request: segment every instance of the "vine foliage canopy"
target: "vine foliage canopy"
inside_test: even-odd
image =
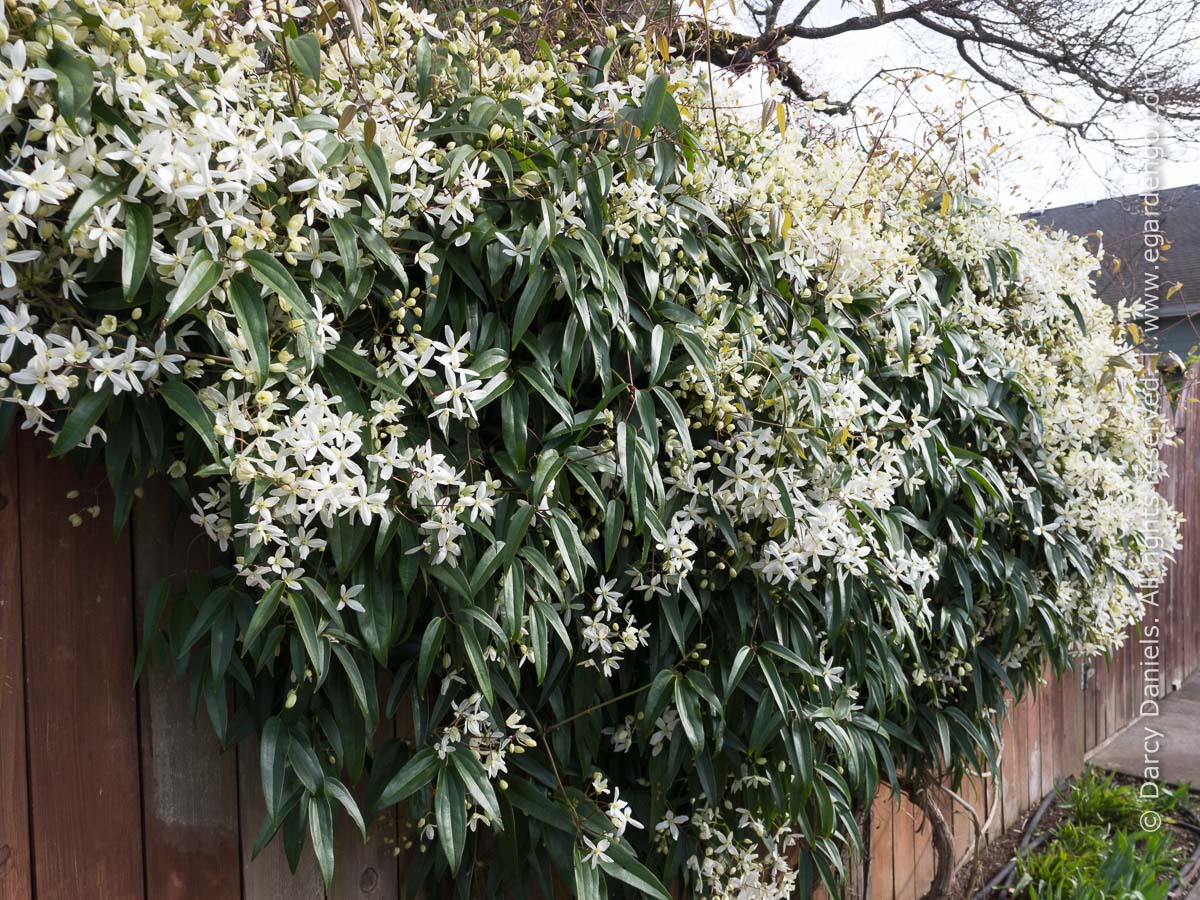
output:
[[[747,114],[742,96],[631,27],[519,50],[520,14],[481,10],[449,20],[387,1],[361,24],[332,4],[151,0],[8,0],[1,30],[0,422],[45,434],[47,453],[105,466],[119,531],[147,477],[168,477],[183,511],[223,552],[224,565],[180,589],[156,588],[146,614],[142,665],[174,665],[224,745],[258,739],[267,815],[257,845],[279,837],[294,862],[309,840],[328,880],[335,821],[358,824],[401,802],[414,852],[406,879],[503,896],[550,895],[556,874],[582,896],[783,897],[843,878],[843,855],[881,784],[962,772],[994,758],[1005,695],[1032,687],[1046,664],[1109,649],[1138,615],[1176,542],[1177,518],[1155,492],[1166,429],[1125,338],[1130,310],[1110,311],[1091,290],[1094,255],[972,200],[961,177],[899,153],[868,157],[771,98]],[[376,743],[380,723],[393,718],[403,738]]]

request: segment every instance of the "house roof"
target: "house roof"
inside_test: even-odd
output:
[[[1160,190],[1157,194],[1139,194],[1048,209],[1025,214],[1047,228],[1086,236],[1094,247],[1102,231],[1105,256],[1097,281],[1098,293],[1109,303],[1116,304],[1119,300],[1143,297],[1149,302],[1153,294],[1157,300],[1157,315],[1161,318],[1177,318],[1200,313],[1200,184]],[[1146,260],[1147,237],[1156,223],[1165,244],[1157,260]],[[1177,282],[1183,285],[1167,299],[1168,289]]]

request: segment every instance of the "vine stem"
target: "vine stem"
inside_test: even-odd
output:
[[[578,834],[583,835],[583,824],[572,801],[559,771],[548,736],[549,733],[534,710],[527,704],[522,704],[532,718],[538,730],[541,741],[561,795],[566,804]]]
[[[576,720],[592,713],[600,709],[648,690],[653,685],[647,684],[627,691],[608,700],[595,704],[550,725],[546,730],[547,734]]]

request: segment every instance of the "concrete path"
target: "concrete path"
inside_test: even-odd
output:
[[[1180,689],[1157,703],[1157,709],[1147,708],[1144,715],[1132,723],[1092,753],[1088,760],[1095,766],[1148,781],[1172,784],[1188,783],[1195,790],[1200,790],[1200,673],[1188,679]]]

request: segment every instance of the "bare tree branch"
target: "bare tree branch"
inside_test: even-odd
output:
[[[790,21],[780,21],[785,0],[751,0],[751,13],[759,33],[753,36],[713,30],[706,35],[713,46],[713,61],[739,72],[764,64],[798,97],[805,100],[826,99],[828,112],[847,112],[852,102],[828,99],[801,79],[779,53],[791,41],[809,42],[901,24],[950,39],[963,62],[983,81],[1015,97],[1039,120],[1063,128],[1081,138],[1110,138],[1100,119],[1117,107],[1144,108],[1182,125],[1200,122],[1200,0],[1134,0],[1121,5],[1109,0],[896,0],[873,3],[874,13],[862,12],[819,25],[813,18],[820,0],[808,0]],[[1062,94],[1080,88],[1094,100],[1082,114],[1060,114],[1052,108]]]

